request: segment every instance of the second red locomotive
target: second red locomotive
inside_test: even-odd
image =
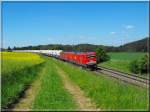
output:
[[[93,69],[96,68],[96,64],[97,66],[96,61],[96,52],[76,52],[78,53],[74,52],[61,52],[59,58],[65,61],[70,61],[68,62],[74,63],[78,65],[82,65],[81,66]]]

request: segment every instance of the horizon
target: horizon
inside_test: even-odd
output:
[[[18,48],[29,47],[30,46],[34,47],[39,46],[52,45],[63,45],[61,46],[70,45],[70,46],[73,45],[71,46],[82,45],[86,44],[93,45],[103,46],[110,47],[119,47],[124,45],[129,44],[133,42],[139,41],[150,37],[146,37],[139,40],[137,40],[130,42],[126,43],[122,45],[116,46],[112,46],[99,44],[94,44],[86,43],[72,44],[45,44],[33,45],[21,46],[22,47],[16,46],[11,47],[9,46],[5,48],[3,49],[7,49],[9,47],[12,49],[15,47]]]
[[[35,3],[29,2],[2,2],[2,25],[3,39],[2,44],[3,42],[3,48],[7,48],[9,45],[11,48],[16,47],[35,46],[39,45],[58,44],[66,45],[89,44],[109,46],[119,46],[128,43],[146,38],[149,34],[149,23],[148,2],[146,1],[144,2],[90,2],[92,3],[84,2],[75,2],[71,3],[61,2],[33,2]]]

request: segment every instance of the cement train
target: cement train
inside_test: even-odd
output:
[[[70,62],[81,66],[84,67],[92,69],[98,68],[97,67],[96,53],[94,52],[64,52],[61,50],[15,50],[12,52],[27,52],[38,53],[43,54],[45,55],[54,57],[61,60]]]

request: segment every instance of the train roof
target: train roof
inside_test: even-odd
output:
[[[62,53],[75,54],[85,55],[96,54],[96,52],[62,52]]]

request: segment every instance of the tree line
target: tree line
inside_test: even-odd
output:
[[[144,38],[144,39],[129,43],[116,47],[112,46],[96,45],[90,44],[86,44],[70,45],[55,44],[43,45],[32,46],[20,47],[15,47],[15,46],[12,48],[8,47],[8,49],[2,49],[5,50],[48,50],[48,49],[52,50],[56,49],[54,50],[72,51],[79,51],[77,52],[83,51],[81,52],[88,51],[94,51],[98,48],[101,48],[108,52],[147,52],[148,50],[148,46],[149,38]]]

